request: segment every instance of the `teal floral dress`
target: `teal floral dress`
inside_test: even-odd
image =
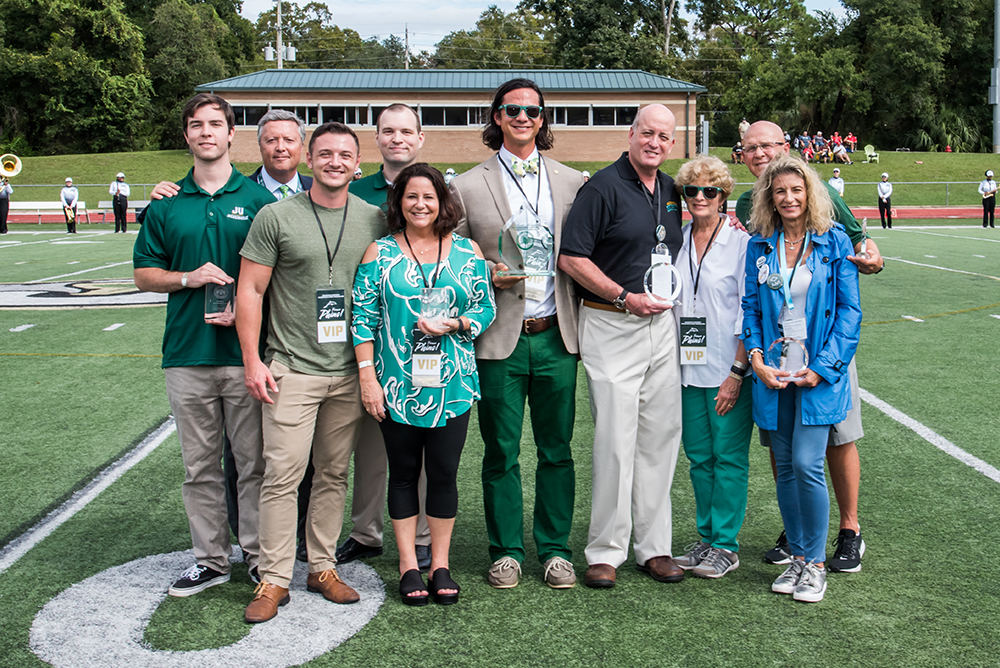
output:
[[[442,336],[442,387],[414,387],[411,375],[411,356],[416,325],[421,309],[421,290],[425,287],[420,269],[414,261],[405,256],[394,238],[388,235],[376,242],[378,252],[375,260],[359,265],[352,294],[353,306],[352,332],[355,344],[374,341],[374,364],[378,379],[385,391],[387,409],[393,421],[419,427],[440,427],[450,418],[464,414],[480,396],[480,389],[473,340],[492,323],[495,316],[495,304],[486,261],[476,256],[472,242],[467,238],[452,234],[451,250],[441,261],[441,271],[434,287],[450,287],[456,297],[450,317],[466,316],[471,324],[471,330]],[[433,281],[436,263],[422,264],[424,276]]]

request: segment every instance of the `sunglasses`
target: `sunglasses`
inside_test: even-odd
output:
[[[498,107],[499,110],[503,110],[508,118],[517,118],[523,109],[528,119],[537,119],[541,114],[543,107],[535,105],[524,106],[513,104],[505,104]]]
[[[686,198],[695,199],[700,191],[707,199],[713,199],[717,197],[721,191],[718,187],[707,186],[705,187],[690,185],[685,185],[683,188],[683,193]]]

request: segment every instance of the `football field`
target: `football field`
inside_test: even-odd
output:
[[[859,515],[867,550],[859,574],[830,574],[826,599],[810,606],[770,592],[770,583],[783,569],[761,560],[782,530],[767,453],[753,436],[747,518],[741,534],[740,568],[717,582],[688,577],[680,584],[658,584],[626,561],[612,590],[592,590],[581,585],[590,509],[592,424],[582,364],[579,373],[575,438],[577,493],[571,548],[581,583],[571,591],[546,588],[530,541],[535,457],[529,428],[524,432],[522,460],[529,551],[519,587],[501,592],[485,584],[488,559],[480,480],[482,445],[474,413],[459,474],[459,509],[452,546],[452,574],[462,587],[461,601],[453,606],[406,607],[399,602],[396,551],[387,519],[385,555],[340,570],[365,598],[356,606],[335,606],[299,583],[276,620],[253,628],[242,621],[254,588],[243,564],[234,564],[232,581],[186,599],[166,598],[166,588],[191,561],[189,531],[179,491],[184,475],[159,363],[165,299],[135,292],[130,259],[135,234],[112,234],[113,225],[81,225],[73,237],[60,225],[16,225],[0,241],[0,509],[0,666],[117,667],[130,668],[306,665],[319,667],[506,666],[554,667],[585,666],[997,666],[1000,588],[992,560],[1000,538],[1000,409],[1000,377],[995,342],[1000,339],[1000,231],[982,229],[976,221],[909,220],[892,230],[870,229],[888,263],[884,273],[861,277],[863,324],[858,359],[865,438],[859,441],[862,477]],[[683,453],[672,485],[674,553],[696,540],[693,496]],[[838,517],[833,503],[830,537],[835,539]]]

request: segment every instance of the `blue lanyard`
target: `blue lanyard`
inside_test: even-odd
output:
[[[807,231],[795,261],[795,266],[792,268],[788,279],[782,282],[782,290],[784,297],[786,306],[789,311],[794,310],[791,291],[791,286],[797,269],[801,264],[803,260],[804,251],[810,242],[811,234]],[[779,251],[780,271],[783,276],[788,272],[785,251],[784,234],[783,230],[779,236]]]

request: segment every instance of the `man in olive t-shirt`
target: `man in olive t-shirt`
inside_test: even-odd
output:
[[[360,160],[357,136],[343,123],[327,123],[317,128],[311,138],[306,162],[315,174],[311,189],[267,206],[254,221],[243,248],[238,301],[237,329],[243,348],[246,384],[252,396],[262,402],[265,470],[260,501],[261,582],[245,612],[246,621],[254,623],[270,620],[287,601],[295,557],[297,490],[312,452],[314,473],[306,529],[309,577],[306,586],[334,603],[354,603],[361,597],[337,575],[335,553],[343,516],[350,459],[367,415],[362,404],[357,365],[350,336],[351,294],[355,273],[369,244],[387,232],[383,212],[348,193],[347,187]],[[255,344],[261,328],[261,304],[266,291],[270,304],[267,345],[270,367],[263,364]]]

